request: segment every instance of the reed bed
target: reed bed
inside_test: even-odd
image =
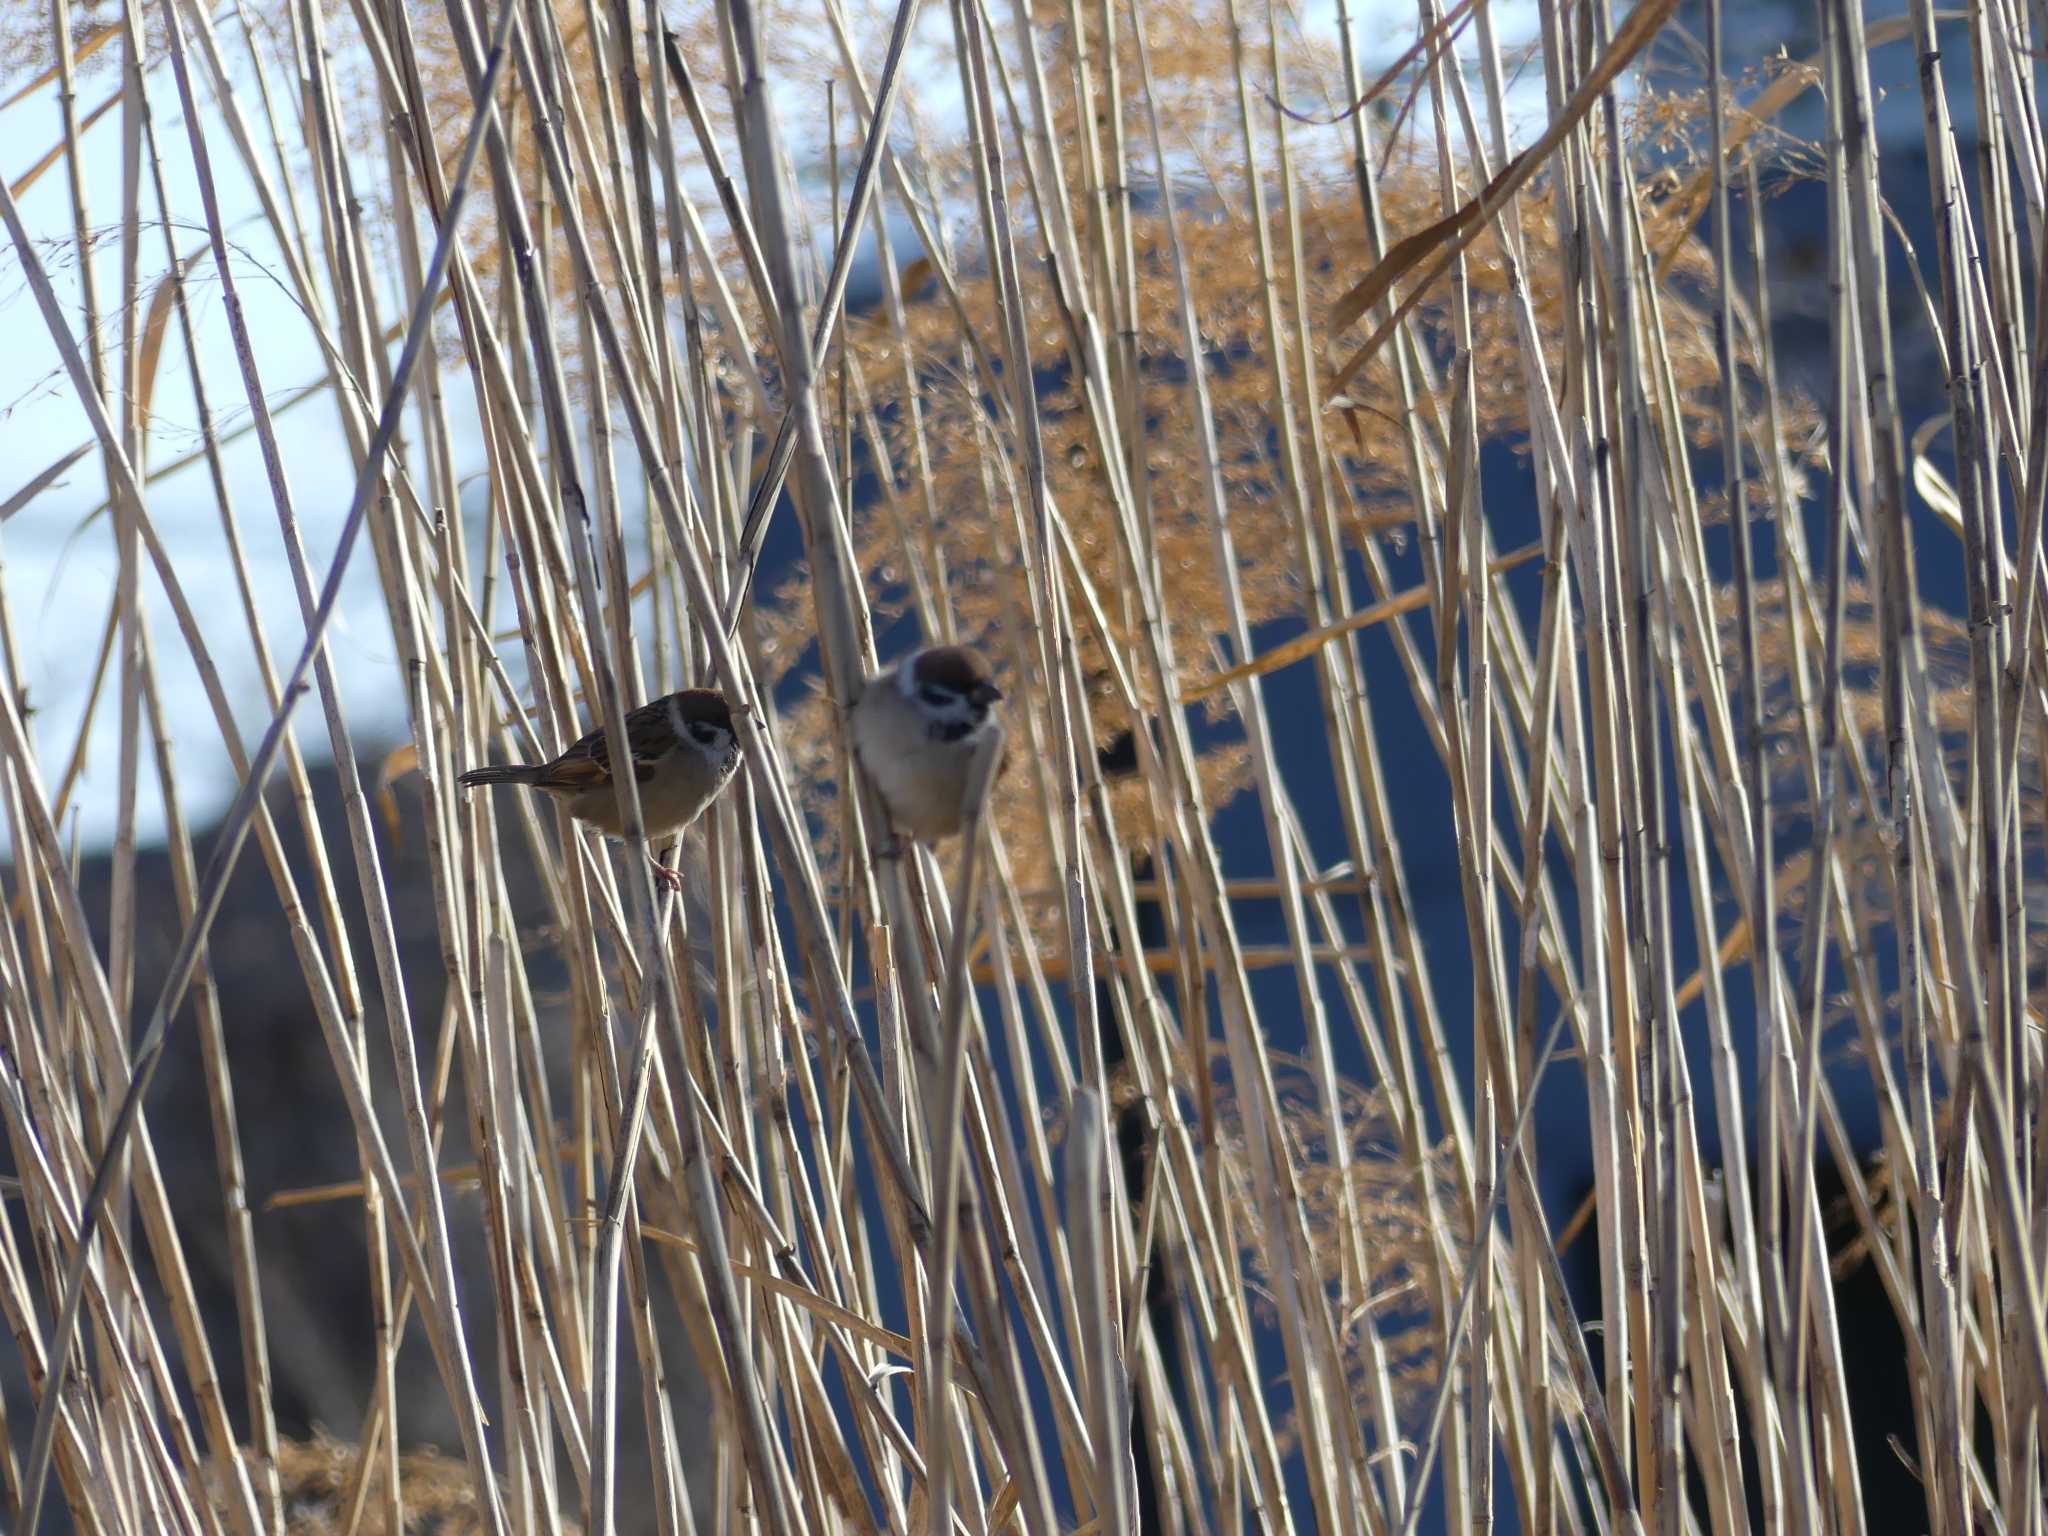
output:
[[[1391,69],[1368,70],[1359,12],[1189,0],[1039,6],[825,0],[53,3],[7,20],[8,103],[55,102],[63,133],[0,189],[17,308],[41,316],[92,437],[68,460],[15,444],[5,515],[16,538],[72,463],[103,465],[116,570],[94,700],[75,739],[25,715],[10,591],[0,738],[11,866],[0,933],[0,1105],[19,1192],[0,1233],[0,1297],[35,1417],[0,1436],[6,1519],[106,1530],[742,1531],[1713,1530],[2043,1530],[2048,1148],[2038,1007],[2048,436],[2036,14],[2007,2],[1884,23],[1820,0],[1816,56],[1732,73],[1717,0],[1688,52],[1667,1],[1540,7],[1538,36],[1509,48],[1485,3],[1420,1]],[[281,1431],[237,1080],[206,939],[237,856],[265,866],[293,942],[278,983],[309,996],[361,1161],[333,1174],[371,1277],[368,1392],[346,1446]],[[744,773],[687,847],[688,896],[656,895],[639,833],[611,849],[534,804],[464,796],[458,771],[548,751],[667,688],[709,681],[743,703]],[[1009,763],[960,845],[898,857],[842,724],[859,678],[916,635],[984,646],[1007,685]],[[200,1064],[233,1276],[233,1317],[202,1315],[156,1146],[171,1112],[146,1091],[167,1056]],[[1879,1272],[1913,1371],[1913,1436],[1876,1445],[1847,1393],[1825,1172],[1845,1187],[1854,1258]],[[1769,178],[1825,186],[1831,387],[1802,395],[1773,356]],[[1935,50],[1921,86],[1934,248],[1904,249],[1880,192],[1871,49]],[[344,707],[331,628],[350,565],[374,570],[410,734],[381,764]],[[158,664],[185,653],[241,790],[198,863]],[[1562,1078],[1584,1097],[1595,1278],[1575,1292],[1534,1106]],[[442,974],[401,968],[380,800],[417,808]],[[242,611],[192,602],[193,559],[151,516],[171,475],[208,476]],[[1421,779],[1453,841],[1461,923],[1423,934],[1406,789]],[[247,302],[258,238],[326,373],[295,393]],[[1949,402],[1945,449],[1900,418],[1893,328],[1933,337]],[[295,475],[277,443],[284,410],[328,412],[356,467],[348,496]],[[80,795],[117,797],[110,901],[88,912],[64,828]],[[137,795],[153,778],[166,806],[177,909],[137,908]],[[1925,1512],[1866,1508],[1858,1464],[1898,1452],[1916,1471]],[[453,1445],[424,1457],[400,1360],[429,1358]],[[287,560],[300,623],[266,627],[245,549]],[[170,377],[198,418],[194,454],[166,462],[151,405]],[[1966,573],[1966,613],[1922,601],[1915,566],[1933,543]],[[21,207],[65,177],[69,240],[35,238]],[[137,995],[138,945],[176,940],[161,993]],[[91,134],[120,135],[119,184],[88,184]],[[260,700],[223,682],[223,648],[257,657]],[[1794,144],[1778,114],[1817,97],[1826,131]],[[1838,1099],[1873,1098],[1879,1146],[1852,1138]],[[307,760],[340,773],[340,814],[319,812]],[[227,184],[255,190],[257,233],[222,213]],[[526,974],[541,949],[567,971],[553,1001]],[[1693,69],[1694,89],[1646,82],[1657,58]],[[513,890],[538,890],[545,932],[515,920]]]

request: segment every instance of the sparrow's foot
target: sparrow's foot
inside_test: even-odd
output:
[[[661,862],[657,856],[649,855],[654,878],[659,886],[675,893],[680,896],[684,888],[684,880],[680,871]]]

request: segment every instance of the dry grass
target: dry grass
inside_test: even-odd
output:
[[[361,1448],[320,1435],[306,1441],[281,1440],[276,1461],[281,1527],[286,1536],[338,1536],[353,1530],[364,1536],[400,1536],[407,1531],[429,1536],[483,1536],[490,1526],[478,1502],[476,1484],[460,1461],[429,1450],[409,1452],[397,1458],[398,1498],[392,1501],[384,1482],[391,1470],[381,1462],[364,1463]],[[232,1501],[224,1495],[217,1470],[209,1480],[218,1519],[232,1519]],[[558,1526],[565,1536],[575,1536],[580,1528],[565,1520]],[[405,1525],[391,1524],[394,1510],[403,1510]]]
[[[40,1412],[26,1454],[0,1457],[8,1513],[60,1499],[81,1529],[610,1531],[619,1521],[791,1531],[1133,1529],[1141,1473],[1165,1530],[1411,1533],[1434,1497],[1448,1529],[1563,1530],[1867,1529],[1892,1515],[1864,1509],[1829,1261],[1875,1264],[1911,1354],[1926,1527],[2041,1533],[2048,1160],[2034,942],[2042,848],[2044,414],[2033,272],[2043,207],[2029,17],[2007,5],[1942,38],[1972,63],[1985,159],[1955,162],[1939,74],[1924,82],[1942,241],[1907,276],[1878,203],[1866,50],[1935,23],[1925,0],[1881,30],[1824,3],[1824,52],[1692,93],[1614,95],[1671,10],[1543,7],[1537,46],[1505,55],[1485,6],[1418,9],[1418,50],[1371,105],[1359,65],[1288,12],[1210,0],[1057,8],[927,5],[896,66],[893,8],[814,0],[518,5],[58,3],[0,22],[0,82],[64,102],[63,137],[0,195],[14,268],[57,344],[111,490],[106,723],[93,741],[33,740],[14,676],[0,695],[12,919],[0,929],[0,1105],[27,1220],[0,1224],[0,1301]],[[227,869],[250,836],[272,877],[357,1142],[378,1370],[356,1447],[279,1436],[229,1055],[204,941]],[[529,804],[503,822],[454,785],[469,764],[555,746],[659,690],[708,679],[749,703],[745,772],[693,847],[690,903]],[[877,634],[980,642],[1010,684],[1012,762],[966,850],[895,860],[840,723]],[[165,369],[185,370],[223,516],[286,553],[304,626],[279,655],[252,626],[269,729],[245,736],[212,667],[228,622],[185,601],[186,552],[157,535],[151,400]],[[376,569],[411,730],[381,786],[422,806],[443,975],[440,1014],[400,968],[390,889],[326,635],[349,561]],[[184,1262],[143,1093],[165,1051],[202,1062],[234,1277],[241,1402],[229,1403]],[[1811,401],[1780,381],[1761,276],[1730,236],[1767,174],[1815,177],[1832,194],[1833,392]],[[274,451],[281,380],[215,191],[259,184],[266,249],[329,369],[318,392],[358,466],[351,499],[296,482]],[[1531,1107],[1546,1073],[1581,1077],[1595,1172],[1599,1331],[1582,1327],[1539,1196]],[[243,788],[206,870],[194,868],[155,668],[189,651]],[[178,954],[162,997],[136,996],[135,785],[161,778],[179,879]],[[111,764],[121,810],[105,944],[95,942],[60,828],[87,747]],[[1423,938],[1394,776],[1442,782],[1464,928]],[[1891,325],[1925,314],[1955,375],[1947,478],[1898,421]],[[430,1354],[459,1442],[444,1462],[412,1456],[398,1356]],[[732,614],[758,541],[750,504],[800,528],[804,559]],[[882,303],[841,321],[828,272],[886,223]],[[1869,1185],[1835,1103],[1850,1076],[1875,1084],[1884,1155]],[[1969,612],[1922,603],[1914,548],[1960,540]],[[68,177],[70,245],[30,239],[16,204],[43,175]],[[481,1211],[485,1308],[459,1309],[455,1203]],[[119,123],[135,175],[88,188],[79,136]],[[1274,718],[1267,679],[1283,664],[1313,672],[1321,719]],[[1776,113],[1817,87],[1833,127],[1821,146],[1786,141]],[[566,1022],[537,1002],[522,967],[545,944],[567,969]],[[340,822],[315,811],[301,750],[343,765]],[[1266,847],[1217,847],[1213,818],[1250,796]],[[545,892],[546,933],[520,933],[507,892],[525,868]],[[1345,869],[1309,847],[1299,808],[1335,808]],[[1241,901],[1278,901],[1285,942],[1247,944]],[[1508,122],[1508,78],[1544,83],[1546,122]],[[110,293],[78,252],[112,239],[122,275]],[[167,205],[160,162],[192,167],[200,198]],[[680,1418],[680,1376],[709,1383],[710,1422]],[[1838,1161],[1849,1193],[1823,1210],[1816,1156]],[[1312,638],[1265,654],[1252,637],[1283,619]],[[652,1482],[620,1485],[627,1441],[645,1442]],[[1441,978],[1471,975],[1469,1016],[1439,1006]]]

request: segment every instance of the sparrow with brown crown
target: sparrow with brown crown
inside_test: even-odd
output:
[[[638,785],[644,832],[650,842],[678,833],[695,821],[730,782],[740,760],[730,707],[722,693],[708,688],[675,692],[635,709],[626,716],[628,754]],[[512,784],[538,789],[563,805],[572,817],[611,837],[624,836],[607,731],[599,727],[546,763],[482,767],[460,775],[464,787]],[[680,892],[683,877],[649,852],[658,882]]]
[[[963,646],[943,645],[924,648],[866,680],[851,709],[853,743],[862,764],[878,790],[898,833],[927,844],[958,834],[968,815],[966,802],[976,755],[991,732],[1000,736],[1002,723],[993,706],[1003,697],[981,655]]]

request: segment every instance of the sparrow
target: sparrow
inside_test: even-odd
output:
[[[921,649],[865,681],[850,710],[854,749],[878,790],[898,832],[924,842],[937,842],[960,832],[965,818],[970,769],[982,740],[1003,727],[992,706],[1003,697],[980,654],[964,647],[945,645]]]
[[[645,833],[650,841],[679,832],[695,821],[725,787],[739,764],[739,748],[728,703],[720,691],[691,688],[668,695],[631,711],[625,718],[628,748],[638,784]],[[599,727],[545,763],[482,767],[463,773],[458,781],[466,787],[513,784],[536,788],[562,803],[572,817],[612,837],[623,836],[607,732]],[[679,892],[683,877],[650,854],[658,882]]]

